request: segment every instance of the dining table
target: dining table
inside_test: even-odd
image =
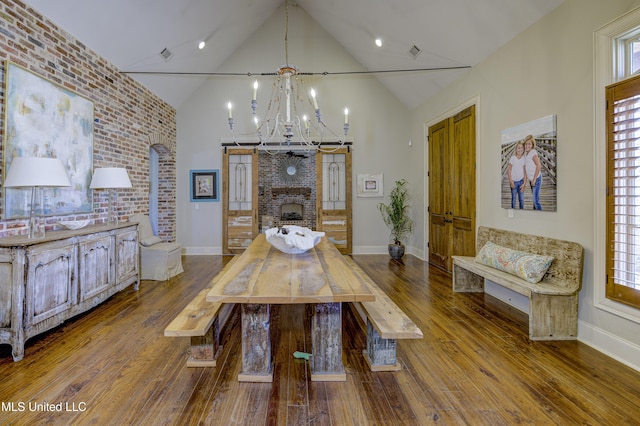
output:
[[[313,248],[303,253],[292,254],[286,253],[271,245],[263,234],[259,234],[226,272],[214,282],[206,298],[208,302],[238,303],[241,308],[242,347],[242,368],[237,380],[252,382],[271,382],[273,378],[273,365],[270,332],[270,313],[272,304],[308,304],[312,308],[311,331],[311,352],[305,356],[310,362],[312,381],[346,381],[346,375],[342,360],[342,302],[374,301],[375,297],[361,277],[350,268],[343,255],[324,235]]]

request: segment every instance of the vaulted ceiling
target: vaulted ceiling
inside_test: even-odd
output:
[[[561,4],[564,0],[289,0],[289,8],[300,7],[331,35],[367,70],[384,70],[473,67],[532,24]],[[123,71],[183,72],[214,73],[273,13],[282,13],[284,0],[25,0],[28,4]],[[415,108],[468,70],[463,68],[435,71],[406,72],[401,79],[394,73],[374,74],[408,109]],[[132,76],[160,97],[177,108],[203,83],[204,79],[178,75],[133,74]],[[168,62],[159,54],[166,48],[174,55]],[[200,40],[207,40],[206,49],[198,50],[197,45]],[[409,52],[415,45],[421,52],[415,57]],[[383,40],[383,47],[374,46],[376,36]],[[241,74],[257,70],[236,70]]]

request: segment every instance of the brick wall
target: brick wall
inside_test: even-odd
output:
[[[0,0],[0,35],[1,85],[4,89],[5,71],[5,59],[15,63],[65,88],[91,100],[94,104],[94,116],[93,167],[124,167],[128,170],[133,188],[117,190],[119,195],[117,208],[120,221],[126,220],[133,213],[148,213],[149,173],[149,147],[160,139],[164,147],[159,157],[159,236],[165,240],[175,241],[176,162],[175,157],[176,131],[176,110],[129,77],[120,73],[118,69],[36,11],[18,1]],[[107,213],[107,200],[106,191],[94,191],[94,213],[47,218],[47,230],[51,230],[59,220],[91,219],[95,223],[105,222]],[[26,220],[21,219],[0,220],[0,237],[26,233]],[[0,95],[0,107],[4,115],[4,90]],[[4,219],[3,206],[0,210]]]
[[[293,224],[315,229],[316,221],[316,162],[315,152],[300,151],[295,153],[299,157],[292,157],[285,153],[271,154],[262,150],[259,154],[259,203],[258,207],[259,221],[259,227],[264,226],[261,222],[264,215],[274,217],[274,226],[280,226],[284,224]],[[280,206],[284,203],[294,203],[303,205],[303,221],[280,221]],[[297,167],[296,180],[292,181],[286,174],[285,170],[288,165],[293,165]]]

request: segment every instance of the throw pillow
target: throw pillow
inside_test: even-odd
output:
[[[519,277],[531,283],[538,283],[544,276],[554,259],[552,256],[538,255],[501,246],[490,241],[488,241],[480,250],[475,259],[476,262],[483,264]]]
[[[158,243],[162,242],[161,238],[160,238],[156,236],[150,236],[152,237],[147,237],[140,240],[140,244],[146,247],[151,246]]]

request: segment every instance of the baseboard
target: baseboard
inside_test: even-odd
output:
[[[185,255],[222,255],[222,247],[183,247],[182,254]]]
[[[388,246],[353,246],[352,249],[353,254],[388,254]]]
[[[586,344],[635,370],[640,371],[640,345],[637,345],[596,327],[591,324],[578,320],[578,340],[583,343]]]
[[[222,247],[183,247],[182,252],[183,255],[222,255]],[[388,246],[354,246],[352,250],[353,254],[388,254]],[[407,247],[405,252],[419,258],[419,259],[424,260],[424,251],[412,247]]]
[[[383,246],[353,246],[352,251],[353,254],[388,254],[388,246],[387,245]],[[424,251],[410,246],[406,246],[405,250],[405,254],[409,254],[414,256],[424,261],[425,259],[424,255]]]

